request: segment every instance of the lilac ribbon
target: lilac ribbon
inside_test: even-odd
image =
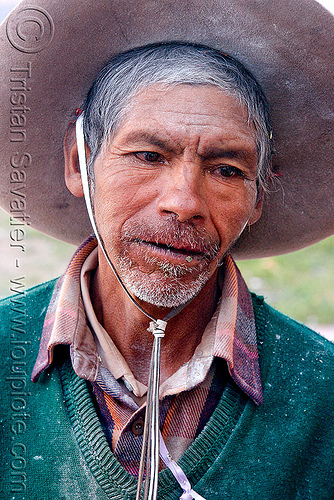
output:
[[[183,493],[180,498],[180,500],[206,500],[197,493],[192,489],[189,481],[185,474],[181,468],[170,456],[168,452],[167,448],[160,432],[159,433],[160,456],[164,463],[170,470],[182,489],[183,489]]]

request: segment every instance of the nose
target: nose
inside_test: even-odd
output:
[[[206,218],[207,212],[207,207],[202,192],[203,177],[197,166],[191,162],[183,162],[181,165],[166,172],[157,203],[157,210],[160,215],[174,214],[181,223],[192,219],[197,220]]]

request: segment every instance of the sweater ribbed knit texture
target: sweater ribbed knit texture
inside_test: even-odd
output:
[[[208,500],[278,499],[329,500],[334,498],[334,423],[333,419],[334,345],[308,329],[267,306],[261,298],[253,296],[265,404],[258,407],[230,380],[214,413],[200,435],[188,449],[179,462],[195,490]],[[1,301],[1,346],[2,358],[0,374],[3,391],[1,399],[1,499],[50,500],[104,500],[108,499],[135,500],[136,479],[128,474],[114,457],[109,447],[95,409],[95,402],[89,384],[73,372],[66,347],[57,349],[55,365],[41,376],[35,385],[29,379],[36,358],[43,322],[55,282],[49,282],[23,293]],[[177,500],[182,492],[168,470],[160,472],[159,499]]]

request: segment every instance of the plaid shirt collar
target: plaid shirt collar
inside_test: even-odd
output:
[[[91,236],[82,243],[73,256],[64,275],[58,281],[51,299],[44,323],[38,356],[32,374],[32,380],[36,381],[39,375],[52,364],[54,347],[61,344],[70,346],[73,367],[79,376],[92,381],[96,380],[99,368],[99,362],[94,339],[88,327],[80,290],[80,274],[83,263],[87,257],[97,245],[95,237]],[[238,269],[231,256],[227,255],[224,262],[224,279],[221,298],[214,316],[216,323],[213,356],[225,359],[232,377],[241,389],[254,400],[255,404],[262,404],[263,400],[256,337],[256,331],[251,298],[246,285]],[[83,328],[88,332],[83,344],[81,335],[77,335]]]

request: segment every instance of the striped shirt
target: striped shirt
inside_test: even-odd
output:
[[[90,274],[97,266],[97,243],[95,237],[89,237],[75,252],[64,275],[59,279],[50,302],[43,329],[39,352],[32,375],[34,382],[39,374],[52,364],[55,345],[69,345],[72,364],[77,375],[89,381],[96,399],[100,419],[110,446],[116,457],[130,474],[137,476],[141,452],[143,425],[145,414],[147,387],[137,380],[113,342],[112,337],[97,320],[89,295],[89,284]],[[245,282],[231,256],[227,255],[221,268],[221,296],[214,314],[206,328],[192,358],[160,386],[160,428],[170,454],[177,460],[200,433],[215,409],[229,377],[257,404],[262,404],[262,389],[259,368],[255,325],[251,298]]]

